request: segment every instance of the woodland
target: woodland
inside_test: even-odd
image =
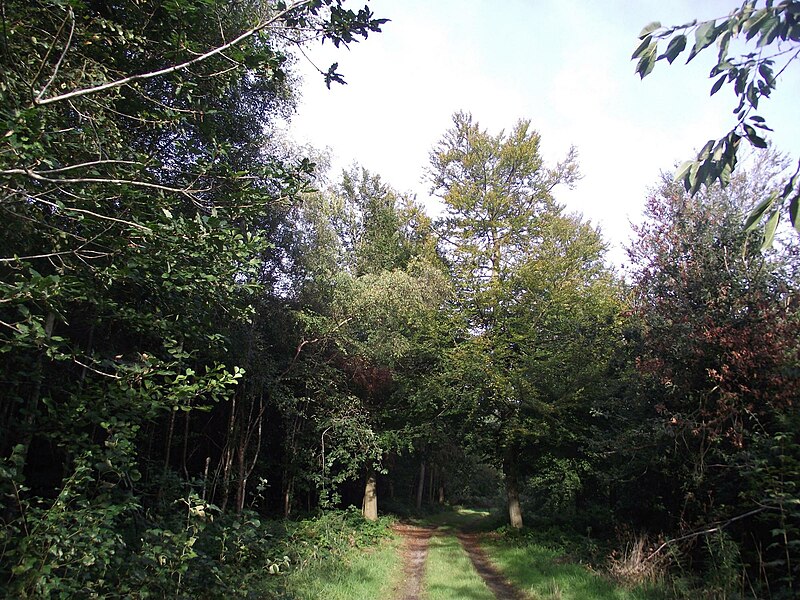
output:
[[[623,274],[605,262],[607,243],[599,229],[559,204],[558,193],[581,178],[576,151],[551,164],[543,158],[535,122],[523,117],[492,133],[466,110],[455,112],[431,149],[425,179],[444,208],[439,216],[361,165],[331,174],[324,153],[299,147],[276,133],[293,114],[299,83],[293,69],[307,44],[368,45],[388,19],[335,0],[0,0],[0,593],[12,598],[334,598],[333,593],[299,591],[303,578],[324,580],[359,557],[398,553],[392,526],[416,518],[442,519],[455,505],[494,512],[486,549],[549,547],[564,559],[636,596],[569,595],[554,588],[534,598],[795,598],[800,587],[800,236],[777,221],[797,224],[798,172],[761,137],[768,128],[752,111],[776,82],[766,58],[727,64],[720,49],[719,73],[742,97],[736,129],[705,147],[696,160],[654,182]],[[696,32],[694,54],[739,32],[764,45],[800,39],[799,3],[785,1],[756,14],[746,5],[723,24],[644,29],[635,55],[641,77],[685,49],[687,29]],[[345,82],[335,63],[318,74],[328,86]],[[741,140],[756,148],[748,160],[735,165]],[[447,538],[434,536],[431,552],[447,552]],[[660,57],[657,43],[672,36]]]

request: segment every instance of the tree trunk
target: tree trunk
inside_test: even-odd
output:
[[[424,491],[425,481],[425,464],[424,460],[420,462],[419,480],[418,483],[416,503],[416,509],[419,510],[421,509]]]
[[[228,503],[234,454],[233,446],[236,421],[237,399],[237,395],[233,394],[230,404],[230,409],[226,442],[220,459],[221,465],[222,493],[222,499],[220,503],[220,508],[221,512],[225,512]]]
[[[392,501],[395,499],[395,489],[393,479],[389,477],[388,482],[388,488],[389,497]],[[388,458],[389,471],[392,472],[394,471],[395,462],[395,458],[394,454],[390,454]]]
[[[366,520],[376,521],[378,517],[378,502],[377,495],[376,474],[374,470],[370,469],[368,473],[365,488],[363,503],[363,514]]]
[[[186,411],[184,415],[183,445],[181,459],[181,466],[186,482],[190,479],[187,462],[190,428],[190,419],[191,411]]]
[[[284,518],[289,518],[291,511],[292,495],[294,483],[294,478],[285,473],[284,479],[283,496],[283,510]]]
[[[241,514],[243,510],[246,496],[247,476],[247,471],[245,463],[246,459],[246,439],[240,441],[236,454],[236,466],[237,470],[236,487],[236,500],[235,509],[237,514]]]
[[[519,484],[516,466],[512,459],[507,458],[504,462],[503,469],[505,477],[510,525],[517,530],[523,528],[523,522],[519,496]]]
[[[428,504],[433,504],[434,499],[435,481],[436,481],[437,469],[436,464],[433,464],[429,471],[428,496]]]

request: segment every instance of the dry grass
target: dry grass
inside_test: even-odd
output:
[[[610,574],[619,581],[631,585],[637,585],[654,584],[663,580],[669,566],[670,560],[668,554],[661,552],[654,552],[658,545],[653,543],[645,534],[627,534],[624,539],[624,544],[622,550],[613,552],[610,558]]]

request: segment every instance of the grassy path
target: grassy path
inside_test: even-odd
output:
[[[395,596],[395,600],[491,600],[496,597],[481,576],[473,567],[470,558],[454,535],[436,527],[405,524],[397,526],[393,529],[403,537],[404,584]]]
[[[476,533],[490,521],[488,512],[461,510],[436,515],[423,522],[427,527],[436,526],[437,532],[431,539],[423,594],[417,597],[428,600],[479,600],[495,598],[499,600],[652,600],[665,597],[655,590],[629,589],[616,584],[601,574],[570,560],[560,551],[524,538],[514,541],[495,535]]]
[[[423,582],[428,554],[430,539],[435,530],[433,527],[422,527],[411,525],[404,524],[394,526],[393,530],[402,536],[404,541],[402,546],[404,583],[397,597],[400,600],[417,600],[421,597],[423,589]]]
[[[396,527],[395,531],[404,537],[403,553],[405,584],[399,594],[395,596],[396,600],[526,600],[527,596],[512,586],[491,563],[480,547],[477,534],[461,531],[472,522],[485,516],[481,513],[462,511],[441,514],[429,519],[422,525],[404,525]]]
[[[659,600],[669,596],[656,590],[632,590],[616,584],[600,573],[571,560],[567,549],[549,541],[537,542],[543,536],[524,534],[518,537],[476,532],[482,527],[491,528],[489,513],[463,510],[438,514],[425,520],[392,526],[396,537],[370,548],[354,548],[339,560],[321,562],[313,567],[293,574],[287,580],[286,594],[280,597],[295,600],[636,600]]]

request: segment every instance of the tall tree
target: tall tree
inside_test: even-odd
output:
[[[582,318],[572,309],[580,305],[583,290],[594,290],[594,284],[605,278],[601,260],[603,249],[598,233],[575,218],[563,215],[551,192],[559,184],[572,185],[578,176],[574,150],[558,165],[547,169],[539,151],[540,138],[527,121],[520,121],[509,133],[489,134],[468,114],[456,113],[453,126],[431,152],[430,180],[445,204],[446,213],[440,225],[444,251],[460,294],[458,301],[467,326],[462,341],[452,353],[452,390],[464,396],[474,439],[504,473],[511,526],[522,527],[519,493],[526,471],[523,450],[536,451],[537,442],[557,434],[549,430],[558,420],[549,417],[576,388],[547,381],[541,360],[553,360],[564,340],[558,338],[578,329],[571,317]],[[576,384],[578,377],[565,377],[561,379]]]
[[[326,448],[328,468],[333,467],[330,457],[337,456],[336,478],[323,474],[338,486],[366,471],[365,516],[376,517],[376,475],[385,468],[385,455],[409,444],[410,436],[406,430],[413,415],[398,407],[409,403],[397,393],[399,384],[433,321],[449,287],[437,256],[429,220],[411,200],[403,197],[365,169],[355,168],[343,173],[340,183],[325,191],[309,195],[300,214],[305,249],[303,263],[307,269],[303,297],[304,310],[298,316],[308,327],[307,339],[297,348],[301,356],[296,375],[304,379],[306,388],[313,390],[315,409],[298,421],[321,441],[323,431],[331,428]]]

